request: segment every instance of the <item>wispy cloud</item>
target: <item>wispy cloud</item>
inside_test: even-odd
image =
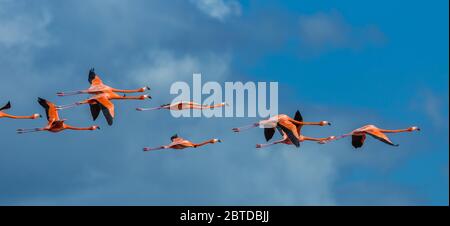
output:
[[[196,7],[204,13],[212,18],[216,19],[220,21],[224,21],[226,19],[231,16],[239,16],[241,13],[241,7],[239,2],[235,0],[190,0],[192,3],[196,5]]]
[[[178,56],[172,52],[167,50],[157,50],[155,51],[151,51],[145,59],[140,63],[141,67],[131,70],[129,74],[129,78],[133,78],[139,83],[151,83],[157,86],[161,86],[166,87],[175,81],[192,81],[192,73],[204,73],[204,78],[209,80],[220,81],[224,80],[225,77],[229,71],[229,55],[219,55],[212,53],[207,54],[187,55],[189,54]]]
[[[42,10],[35,12],[28,12],[19,7],[12,1],[0,1],[0,47],[10,48],[17,47],[25,48],[30,47],[42,47],[47,45],[51,39],[47,29],[51,21],[51,17],[48,11]]]
[[[321,12],[313,14],[305,15],[300,16],[299,23],[299,29],[301,45],[303,49],[315,52],[319,52],[335,48],[360,48],[370,44],[379,44],[385,42],[386,39],[383,33],[375,26],[371,26],[369,25],[361,27],[355,27],[348,23],[339,12],[335,11],[329,12]]]

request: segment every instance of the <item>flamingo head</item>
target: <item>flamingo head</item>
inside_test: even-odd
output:
[[[262,145],[260,144],[256,144],[256,148],[262,148]]]
[[[327,138],[327,141],[335,140],[336,138],[336,136],[331,136]]]
[[[321,121],[320,124],[321,126],[330,125],[331,125],[331,123],[327,121]]]
[[[39,114],[33,114],[32,117],[34,119],[41,118],[43,117]]]
[[[410,131],[419,131],[422,129],[418,128],[420,127],[414,126],[407,129]]]
[[[152,99],[152,97],[151,96],[146,94],[147,95],[143,95],[139,98],[143,100],[146,99]]]
[[[92,130],[100,130],[100,127],[96,125],[92,126],[89,128]]]
[[[219,139],[214,139],[213,138],[212,143],[220,143],[223,141]]]
[[[146,87],[143,87],[139,90],[142,92],[149,90],[150,90],[150,87],[148,86],[144,86]]]

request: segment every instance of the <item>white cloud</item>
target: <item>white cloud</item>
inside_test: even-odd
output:
[[[328,13],[321,12],[310,15],[301,15],[299,25],[300,37],[303,47],[310,50],[321,51],[328,48],[359,48],[368,44],[377,44],[385,41],[384,35],[377,27],[368,25],[361,27],[354,27],[347,23],[339,13],[335,11],[332,11]]]
[[[0,1],[0,47],[4,47],[8,48],[15,47],[42,47],[48,44],[50,37],[49,33],[47,32],[47,28],[51,21],[51,15],[46,11],[41,11],[37,13],[28,13],[24,12],[10,1]]]
[[[201,73],[203,81],[212,81],[223,80],[229,72],[229,56],[227,55],[207,54],[199,56],[189,55],[177,56],[169,51],[159,50],[157,51],[153,51],[138,65],[143,65],[133,70],[131,70],[128,76],[134,79],[135,82],[139,84],[148,84],[152,86],[169,87],[173,82],[180,81],[192,82],[192,73]]]
[[[423,95],[424,100],[423,101],[423,110],[426,114],[431,120],[435,126],[440,128],[443,127],[448,126],[448,120],[446,123],[446,118],[449,118],[444,115],[444,106],[446,102],[436,95],[430,91],[426,91]]]
[[[224,21],[227,17],[232,16],[237,16],[241,14],[241,8],[240,3],[234,0],[191,0],[191,2],[197,6],[199,10],[211,17],[221,21]]]

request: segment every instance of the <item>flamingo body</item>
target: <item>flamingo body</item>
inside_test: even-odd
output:
[[[304,125],[317,125],[321,126],[330,125],[332,124],[327,121],[315,122],[304,122],[303,118],[300,112],[297,110],[295,114],[294,119],[285,114],[280,114],[258,122],[251,125],[239,128],[233,128],[233,131],[238,132],[242,131],[243,129],[247,129],[255,127],[260,126],[264,127],[264,135],[267,142],[272,139],[276,128],[283,137],[281,140],[266,144],[257,144],[256,147],[261,148],[276,144],[294,145],[299,148],[301,142],[308,141],[315,141],[319,142],[332,139],[336,138],[333,136],[326,138],[313,138],[301,135],[301,130]]]
[[[200,110],[207,109],[211,109],[225,106],[226,104],[227,103],[222,103],[214,105],[201,105],[201,104],[190,101],[181,101],[173,103],[161,105],[161,106],[153,108],[137,108],[136,110],[140,111],[157,110],[165,109],[173,111],[178,111],[190,109],[196,109]]]
[[[393,130],[381,129],[377,127],[374,125],[367,125],[360,128],[356,129],[351,132],[347,134],[345,134],[333,140],[335,140],[340,139],[348,136],[352,136],[352,146],[355,148],[361,148],[364,144],[367,135],[368,135],[382,142],[392,146],[399,146],[398,144],[394,144],[386,134],[387,133],[398,133],[405,132],[420,131],[420,128],[415,126],[405,129]]]
[[[88,76],[88,80],[91,85],[88,89],[84,90],[69,92],[58,92],[57,95],[60,96],[64,96],[80,94],[88,94],[95,95],[106,92],[112,92],[127,93],[144,92],[151,89],[147,86],[133,90],[126,90],[116,89],[104,84],[99,75],[97,75],[93,67],[89,72]]]
[[[40,98],[38,98],[38,103],[45,109],[46,113],[47,121],[48,121],[47,126],[42,128],[28,129],[19,129],[16,131],[20,134],[24,133],[35,132],[46,131],[56,133],[60,132],[64,130],[96,130],[101,128],[98,126],[93,126],[84,128],[71,126],[65,123],[66,119],[60,119],[57,108],[53,103],[44,99]]]
[[[147,147],[142,150],[147,151],[152,151],[164,149],[171,149],[180,150],[188,148],[195,148],[206,145],[207,144],[213,144],[218,142],[222,142],[221,140],[217,139],[212,139],[205,141],[201,143],[194,143],[190,141],[180,137],[177,136],[179,135],[175,135],[171,137],[171,143],[167,145],[158,147],[156,148],[151,148]]]

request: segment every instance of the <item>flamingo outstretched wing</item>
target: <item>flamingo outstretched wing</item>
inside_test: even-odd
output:
[[[385,134],[379,131],[375,130],[366,131],[366,133],[370,135],[376,139],[377,139],[389,145],[394,146],[399,146],[398,144],[394,144]]]
[[[2,107],[1,106],[0,111],[6,110],[11,108],[11,104],[8,100],[8,103]]]
[[[46,111],[47,120],[50,122],[58,121],[60,119],[55,104],[54,104],[51,102],[39,97],[38,100],[38,102]]]
[[[95,69],[93,68],[89,71],[88,80],[91,85],[92,86],[90,87],[95,86],[103,85],[103,83],[99,76],[95,73]]]
[[[264,128],[264,134],[266,141],[267,141],[271,140],[275,132],[275,129],[273,128]]]
[[[277,124],[277,128],[281,129],[288,137],[289,140],[297,147],[301,146],[300,145],[300,142],[298,138],[299,136],[298,132],[297,134],[297,129],[295,125],[291,123],[284,123],[280,122]]]
[[[179,137],[178,136],[176,133],[175,135],[173,135],[170,139],[172,142]]]
[[[364,134],[360,135],[352,135],[352,145],[354,148],[358,148],[362,147],[366,138],[366,135]]]
[[[101,106],[98,104],[89,104],[90,108],[90,110],[93,120],[95,121],[98,117],[101,110]]]
[[[101,109],[107,121],[108,125],[112,125],[115,113],[114,112],[114,104],[104,95],[98,95],[100,96],[95,96],[91,99],[93,99],[97,102]]]
[[[297,110],[294,117],[294,120],[302,122],[304,121],[302,116],[299,110]],[[297,132],[300,134],[301,133],[302,125],[297,125]]]

